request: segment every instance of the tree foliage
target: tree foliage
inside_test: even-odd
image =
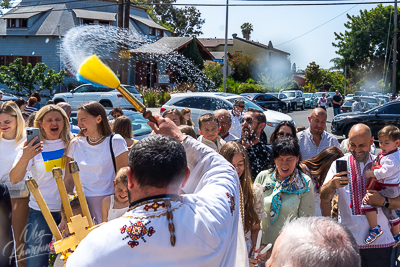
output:
[[[214,83],[215,87],[220,87],[220,86],[223,82],[223,77],[222,70],[223,64],[220,64],[216,62],[211,62],[205,66],[203,70],[204,74],[208,77],[208,79]]]
[[[251,32],[253,31],[253,25],[250,23],[247,22],[241,25],[241,30],[244,38],[246,39],[250,39]]]
[[[360,10],[360,14],[356,16],[347,15],[349,21],[345,23],[346,31],[343,33],[334,33],[336,42],[332,45],[337,48],[336,53],[342,57],[333,59],[335,66],[342,69],[345,65],[350,67],[355,80],[358,81],[368,77],[368,80],[376,82],[383,78],[384,68],[386,56],[386,64],[389,68],[389,82],[391,77],[392,63],[391,51],[392,47],[394,26],[393,16],[394,6],[383,6],[380,4],[371,10]],[[399,52],[400,46],[399,41],[397,49]],[[400,23],[400,17],[397,22]]]
[[[306,83],[310,86],[310,90],[312,93],[315,89],[316,85],[320,83],[322,79],[322,73],[318,65],[313,61],[307,67],[305,71]]]
[[[7,9],[12,7],[11,2],[11,0],[0,0],[0,15],[4,14],[3,13],[1,9]]]
[[[61,70],[58,74],[53,69],[49,69],[44,63],[38,63],[33,67],[29,62],[25,67],[22,63],[22,58],[17,58],[14,62],[9,64],[9,66],[0,66],[0,82],[6,85],[12,91],[17,94],[24,94],[27,96],[31,95],[35,91],[52,90],[54,86],[58,85],[64,81],[65,70]],[[35,87],[39,85],[39,88]]]
[[[138,5],[146,8],[148,13],[157,23],[173,32],[174,36],[198,36],[203,33],[201,30],[202,26],[205,22],[205,20],[201,18],[201,14],[199,10],[192,6],[186,6],[181,8],[175,7],[172,4],[176,2],[176,0],[134,0]]]
[[[196,39],[197,38],[193,37],[193,41],[190,43],[188,45],[185,49],[184,47],[182,54],[187,58],[193,61],[193,62],[201,71],[204,67],[204,62],[202,57],[199,51]]]
[[[233,56],[229,59],[229,63],[232,67],[233,71],[231,75],[234,80],[241,82],[245,82],[250,78],[252,77],[251,69],[253,64],[257,62],[256,60],[253,56],[244,54],[240,52],[236,51],[231,55]]]

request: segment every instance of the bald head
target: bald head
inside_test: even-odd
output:
[[[349,133],[349,139],[353,138],[357,136],[364,137],[364,136],[370,138],[372,137],[372,134],[370,129],[367,125],[360,123],[353,126],[352,127]]]
[[[311,112],[310,117],[313,118],[319,116],[324,116],[325,118],[327,117],[327,113],[323,108],[318,107],[314,108]]]
[[[214,114],[217,118],[219,123],[220,128],[219,135],[222,137],[226,136],[230,130],[232,121],[231,120],[231,116],[229,111],[224,109],[220,109],[215,111],[214,110]]]
[[[65,102],[60,102],[56,104],[58,106],[62,108],[66,113],[68,117],[70,117],[72,110],[71,106],[69,106],[71,105]]]

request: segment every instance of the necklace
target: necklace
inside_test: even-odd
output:
[[[97,138],[93,138],[96,140],[92,141],[89,135],[88,138],[87,140],[89,141],[89,143],[93,144],[97,144],[98,143],[102,140],[104,136],[102,135]]]

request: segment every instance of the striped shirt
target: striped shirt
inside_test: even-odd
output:
[[[29,105],[26,106],[24,111],[30,115],[32,113],[38,110],[36,109],[38,108],[31,106],[27,106]]]

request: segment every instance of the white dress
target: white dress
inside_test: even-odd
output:
[[[108,214],[108,221],[110,221],[117,218],[121,217],[128,209],[128,207],[126,207],[118,209],[114,209],[114,194],[110,196],[110,208]]]

